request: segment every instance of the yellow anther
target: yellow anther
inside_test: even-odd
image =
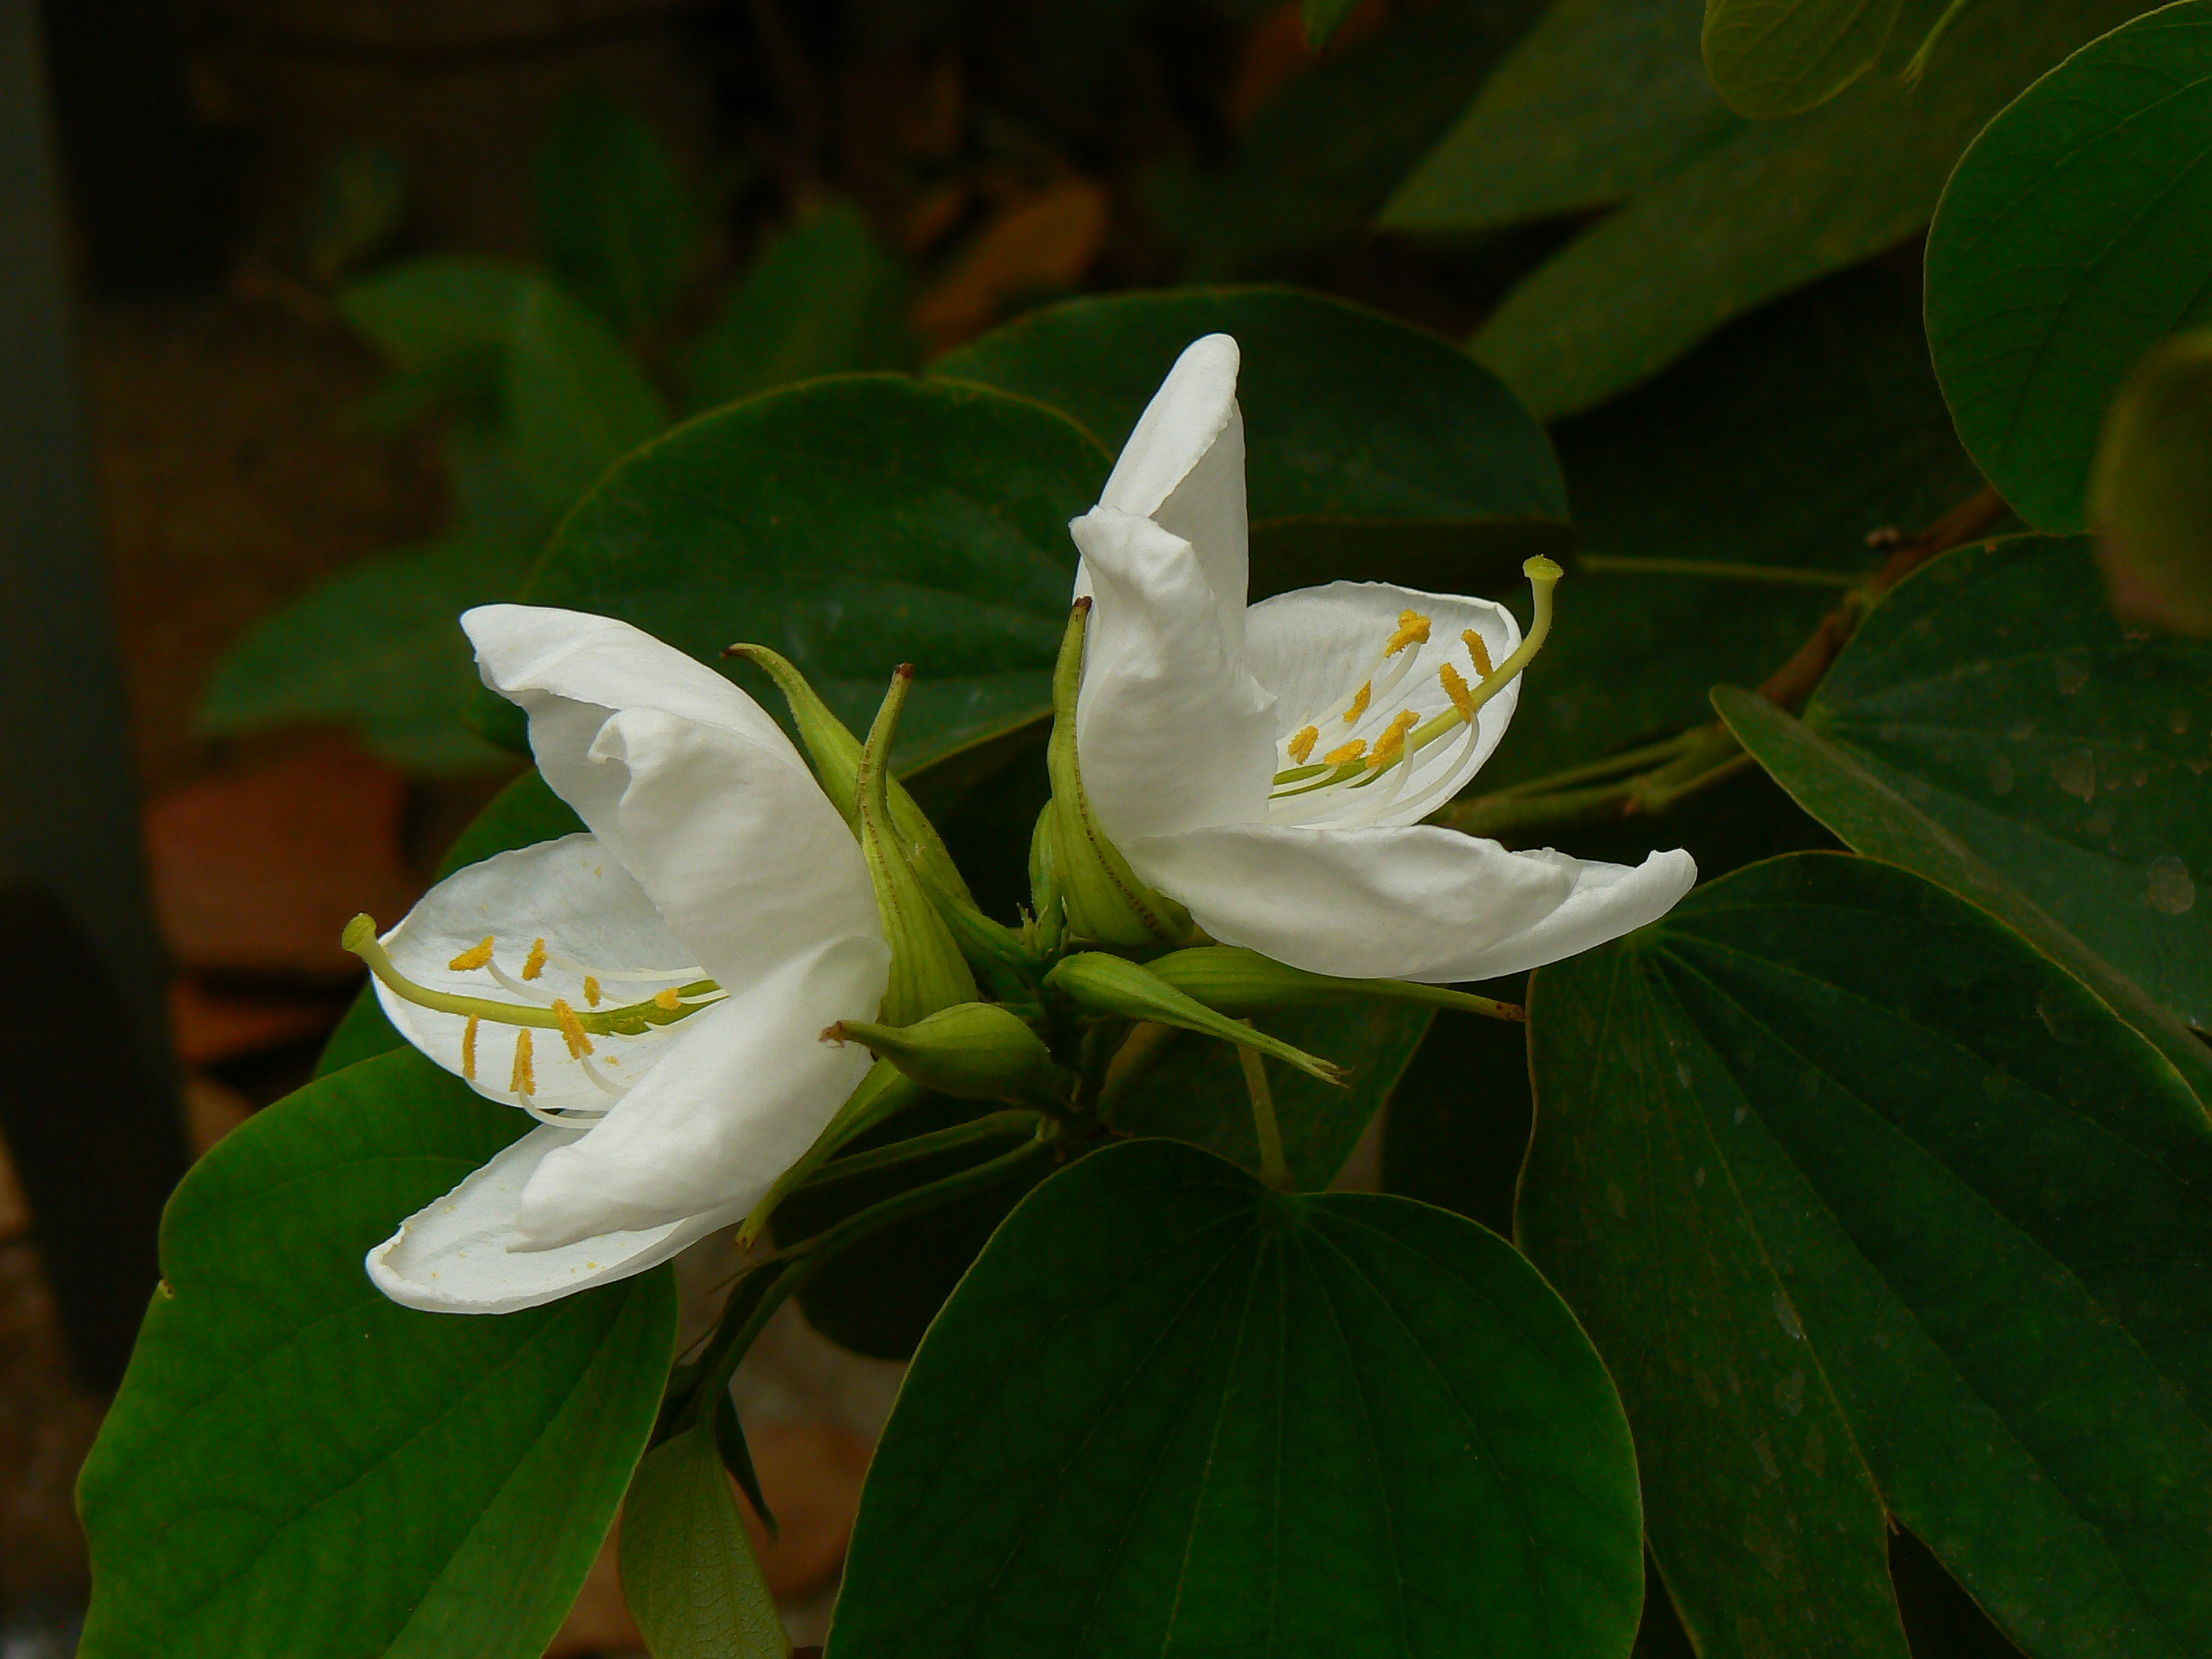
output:
[[[572,1057],[580,1059],[593,1052],[593,1046],[570,1005],[565,1000],[556,999],[551,1005],[551,1009],[560,1024],[560,1029]]]
[[[494,936],[486,936],[478,945],[458,955],[448,963],[449,969],[455,971],[470,971],[486,966],[494,956]]]
[[[1431,618],[1410,610],[1401,611],[1397,629],[1385,644],[1384,657],[1393,656],[1409,645],[1426,643],[1430,637]]]
[[[509,1088],[511,1092],[526,1096],[535,1093],[535,1086],[532,1050],[532,1042],[531,1030],[526,1027],[518,1032]]]
[[[583,993],[589,1006],[597,1007],[601,1000],[602,994],[599,982],[596,977],[586,975],[583,981]]]
[[[1285,746],[1290,758],[1296,763],[1302,764],[1307,761],[1318,740],[1319,732],[1316,726],[1308,726],[1294,735]]]
[[[681,1000],[676,989],[670,988],[657,992],[652,1000],[655,1006],[665,1011],[674,1012],[681,1006]]]
[[[1348,726],[1355,723],[1369,707],[1372,690],[1372,685],[1371,681],[1363,684],[1356,694],[1350,707],[1343,717],[1343,722]]]
[[[1345,764],[1358,760],[1366,751],[1366,740],[1356,738],[1323,756],[1324,763],[1333,766]]]
[[[1452,665],[1447,662],[1441,665],[1439,672],[1440,684],[1464,720],[1471,723],[1474,720],[1476,712],[1469,687],[1464,678]]]
[[[521,971],[521,977],[526,981],[538,979],[542,973],[547,960],[546,940],[542,937],[534,940]]]
[[[472,1014],[467,1019],[463,1035],[461,1049],[462,1074],[465,1079],[473,1082],[477,1074],[477,1042],[481,1017]]]
[[[1476,630],[1470,629],[1463,630],[1462,636],[1480,677],[1486,678],[1495,672],[1492,659],[1485,641]]]
[[[1370,770],[1378,769],[1397,756],[1403,748],[1407,735],[1419,722],[1419,716],[1413,710],[1402,710],[1376,740],[1373,750],[1367,757],[1366,763]]]

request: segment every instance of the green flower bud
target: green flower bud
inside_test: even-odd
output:
[[[1182,950],[1151,960],[1146,967],[1163,981],[1218,1012],[1238,1017],[1361,999],[1390,1000],[1467,1011],[1506,1020],[1525,1020],[1525,1012],[1520,1006],[1434,985],[1383,979],[1339,978],[1295,969],[1245,948],[1216,945]]]
[[[872,881],[884,932],[893,952],[889,983],[878,1014],[889,1024],[906,1024],[951,1005],[971,1000],[977,995],[974,976],[948,926],[909,863],[903,838],[897,832],[890,806],[888,753],[913,676],[911,665],[900,665],[872,726],[857,768],[858,836]]]
[[[1343,1069],[1213,1010],[1138,963],[1103,952],[1082,952],[1063,958],[1046,976],[1044,984],[1086,1012],[1171,1025],[1211,1036],[1284,1061],[1325,1082],[1341,1083]]]
[[[1045,1044],[1024,1022],[1000,1004],[971,1001],[943,1009],[905,1027],[848,1021],[830,1026],[822,1033],[823,1041],[859,1042],[909,1078],[938,1092],[962,1098],[1064,1107],[1073,1097],[1077,1079],[1053,1061]]]

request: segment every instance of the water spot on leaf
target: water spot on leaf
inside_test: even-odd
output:
[[[2053,778],[2062,790],[2087,802],[2094,797],[2097,783],[2095,757],[2092,750],[2085,747],[2068,751],[2054,757],[2051,763]]]
[[[1776,1384],[1773,1393],[1777,1405],[1785,1414],[1794,1418],[1802,1411],[1806,1379],[1804,1372],[1794,1369],[1787,1377]]]
[[[2189,728],[2191,717],[2188,709],[2177,708],[2169,711],[2168,724],[2171,730],[2175,735],[2185,735]]]
[[[1693,1187],[1701,1189],[1705,1182],[1706,1172],[1704,1167],[1700,1166],[1695,1171],[1693,1176]]]
[[[1732,1122],[1739,1126],[1743,1123],[1747,1115],[1747,1108],[1741,1106],[1735,1110],[1732,1115]]]
[[[1787,1336],[1793,1340],[1803,1340],[1805,1333],[1788,1296],[1778,1288],[1772,1294],[1772,1308],[1778,1322]]]
[[[2192,908],[2196,896],[2194,884],[2185,861],[2177,855],[2166,854],[2154,860],[2148,868],[2145,896],[2153,908],[2165,914],[2177,916]]]
[[[2071,696],[2079,692],[2090,678],[2092,659],[2087,647],[2077,646],[2061,650],[2052,659],[2057,689],[2062,695]]]
[[[1779,1466],[1765,1435],[1753,1436],[1751,1444],[1756,1458],[1769,1480],[1779,1480]]]
[[[1987,769],[1987,775],[1990,787],[1993,792],[2000,795],[2008,793],[2014,786],[2014,769],[2008,758],[2001,755],[1990,759]]]
[[[2008,731],[2007,737],[2014,743],[2026,742],[2033,736],[2036,730],[2036,723],[2031,720],[2023,720],[2014,724]]]

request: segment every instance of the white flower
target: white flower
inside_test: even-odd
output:
[[[1243,427],[1235,397],[1237,346],[1217,334],[1187,348],[1128,440],[1097,507],[1070,526],[1084,559],[1075,591],[1094,596],[1076,726],[1083,784],[1100,824],[1143,880],[1182,905],[1211,936],[1320,974],[1443,982],[1479,980],[1559,960],[1662,916],[1696,880],[1686,851],[1655,853],[1638,867],[1583,862],[1552,850],[1509,852],[1498,843],[1416,823],[1462,790],[1501,739],[1519,696],[1518,626],[1490,601],[1348,581],[1285,593],[1249,607]]]
[[[486,684],[525,708],[540,771],[592,831],[492,857],[441,882],[381,941],[349,934],[371,960],[383,1009],[410,1043],[487,1097],[528,1110],[541,1123],[368,1253],[368,1273],[386,1295],[410,1307],[460,1312],[508,1312],[641,1271],[744,1215],[811,1142],[869,1067],[866,1048],[821,1044],[816,1035],[836,1020],[873,1018],[887,983],[890,957],[864,859],[851,832],[781,729],[751,699],[709,668],[620,621],[550,609],[494,605],[464,617]]]

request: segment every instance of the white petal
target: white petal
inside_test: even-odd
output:
[[[646,1231],[708,1210],[750,1206],[809,1146],[872,1063],[865,1048],[823,1044],[818,1034],[839,1019],[872,1018],[885,983],[889,950],[881,940],[848,936],[788,958],[742,994],[687,1018],[678,1025],[659,1064],[580,1139],[548,1152],[521,1197],[520,1232],[533,1247],[548,1248],[607,1232]]]
[[[788,740],[752,700],[706,666],[628,625],[607,618],[522,606],[476,608],[464,616],[487,684],[529,713],[532,748],[544,776],[635,878],[690,951],[726,990],[740,991],[796,952],[850,935],[880,940],[880,924],[863,860],[852,835]]]
[[[1521,642],[1521,629],[1509,611],[1487,599],[1426,592],[1388,584],[1340,582],[1276,595],[1251,607],[1247,618],[1246,650],[1249,671],[1275,697],[1277,742],[1317,721],[1322,728],[1317,748],[1322,753],[1358,737],[1371,744],[1401,709],[1412,709],[1425,721],[1452,707],[1439,675],[1448,663],[1472,686],[1482,677],[1461,635],[1472,629],[1484,640],[1492,665],[1503,662]],[[1462,789],[1497,747],[1516,710],[1524,675],[1517,675],[1480,709],[1474,744],[1457,728],[1420,751],[1413,783],[1401,791],[1401,805],[1376,820],[1384,825],[1416,822]],[[1378,692],[1361,717],[1348,724],[1335,717],[1409,609],[1431,618],[1429,641],[1408,647],[1382,666],[1400,678],[1387,697]],[[1352,797],[1340,789],[1296,798],[1320,817]],[[1364,795],[1384,781],[1352,793]]]
[[[1275,768],[1271,702],[1224,636],[1191,544],[1141,517],[1099,507],[1071,526],[1097,586],[1078,711],[1078,750],[1085,788],[1105,830],[1114,839],[1161,835],[1205,824],[1255,822],[1261,817]]]
[[[1240,352],[1235,340],[1224,333],[1200,337],[1184,349],[1131,434],[1101,495],[1100,506],[1148,518],[1192,544],[1222,620],[1224,635],[1234,647],[1240,641],[1249,568],[1243,422],[1235,398]]]
[[[1626,933],[1664,915],[1695,883],[1695,863],[1685,851],[1654,852],[1638,867],[1582,861],[1551,849],[1510,853],[1498,844],[1433,825],[1331,830],[1295,826],[1222,828],[1122,844],[1136,873],[1186,906],[1207,933],[1310,971],[1349,977],[1388,977],[1442,984],[1485,979],[1554,962]]]
[[[598,969],[618,971],[696,965],[636,883],[593,836],[579,834],[492,856],[438,883],[383,940],[402,975],[429,988],[502,1001],[520,1000],[483,970],[454,971],[449,963],[489,934],[495,939],[495,960],[510,975],[520,975],[534,939],[544,937],[550,951]],[[538,1030],[532,1041],[537,1105],[605,1110],[611,1102],[571,1059],[557,1031]],[[374,981],[381,1007],[402,1036],[441,1067],[459,1075],[465,1019],[421,1007]],[[476,1090],[489,1099],[515,1104],[506,1086],[511,1078],[515,1030],[484,1021],[479,1027]],[[595,1039],[605,1076],[633,1083],[665,1051],[669,1039]],[[559,996],[580,1011],[589,1007],[580,973],[551,963],[528,985],[541,1006]],[[643,1000],[672,980],[639,984],[606,983],[602,995],[611,1003]]]
[[[574,1133],[543,1126],[509,1146],[442,1198],[410,1217],[392,1237],[368,1252],[365,1264],[370,1279],[385,1295],[403,1305],[433,1312],[498,1314],[537,1306],[584,1289],[633,1275],[671,1258],[697,1239],[742,1219],[748,1206],[735,1203],[648,1230],[602,1234],[552,1249],[524,1249],[515,1224],[521,1194],[547,1155],[577,1140]]]

